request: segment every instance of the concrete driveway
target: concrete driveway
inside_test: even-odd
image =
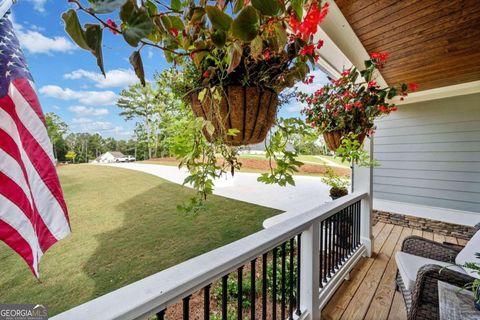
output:
[[[229,198],[243,201],[277,209],[287,211],[289,216],[301,213],[320,205],[330,200],[329,195],[329,187],[322,183],[320,177],[300,176],[295,177],[296,187],[291,186],[283,187],[276,185],[267,185],[256,181],[259,174],[236,172],[235,177],[227,176],[216,181],[214,194]],[[180,170],[174,166],[168,166],[153,164],[131,163],[116,163],[107,165],[111,166],[140,171],[157,176],[175,183],[182,184],[184,179],[189,173],[185,170]]]

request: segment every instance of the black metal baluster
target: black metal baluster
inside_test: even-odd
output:
[[[237,318],[238,320],[242,320],[243,316],[243,266],[242,266],[237,269],[237,283],[238,287],[237,296]]]
[[[345,254],[345,249],[347,241],[348,235],[348,229],[345,227],[348,225],[347,216],[347,208],[346,208],[342,210],[340,217],[340,233],[339,231],[340,237],[340,249],[339,247],[340,255],[339,264],[342,265],[344,261],[346,255]]]
[[[157,320],[164,320],[165,318],[166,309],[164,309],[162,310],[156,314]]]
[[[341,211],[334,216],[338,217],[336,218],[337,222],[337,231],[336,235],[337,235],[335,239],[337,244],[336,248],[337,253],[335,256],[337,260],[335,264],[337,268],[338,269],[339,269],[342,261],[342,243],[344,235],[343,233],[342,226],[343,220],[342,222],[343,211],[344,210]]]
[[[300,299],[301,275],[301,235],[300,233],[297,237],[297,278],[296,307],[296,315],[299,316],[301,315],[300,304]]]
[[[322,230],[324,239],[323,244],[323,248],[320,249],[323,251],[323,257],[324,261],[323,264],[323,268],[322,275],[323,273],[322,281],[325,282],[327,281],[327,273],[328,267],[327,256],[328,258],[327,251],[327,239],[328,225],[327,227],[328,220],[324,220],[323,222],[322,220]]]
[[[324,257],[323,244],[323,229],[324,221],[321,221],[320,226],[320,233],[319,237],[320,241],[320,257],[319,265],[320,279],[319,284],[320,288],[323,288],[323,273],[324,275],[323,268],[323,261]]]
[[[356,203],[353,208],[353,220],[354,234],[352,246],[352,252],[355,250],[357,243],[358,228],[357,223],[358,222],[357,215],[357,208]]]
[[[291,238],[290,241],[289,272],[289,319],[293,319],[294,298],[294,238]]]
[[[262,320],[266,320],[267,318],[267,263],[268,253],[264,253],[262,257]]]
[[[227,300],[227,288],[228,274],[222,277],[222,320],[228,320],[227,309],[227,305],[228,301]]]
[[[183,320],[189,320],[189,305],[190,297],[192,296],[188,296],[184,298],[183,299]]]
[[[355,206],[352,206],[350,210],[349,218],[350,224],[350,233],[351,235],[349,239],[349,246],[348,255],[350,256],[352,254],[354,245],[355,225],[354,226],[355,221],[354,216],[354,212]]]
[[[286,242],[284,242],[281,246],[281,252],[282,256],[281,261],[281,278],[282,276],[281,283],[281,320],[285,320],[286,299]]]
[[[352,231],[351,233],[350,227],[352,223],[352,221],[350,218],[351,206],[350,206],[345,209],[344,218],[344,229],[346,234],[345,235],[343,245],[343,254],[342,261],[345,262],[347,261],[348,257],[350,240],[352,236]]]
[[[210,289],[211,285],[210,284],[205,287],[204,288],[204,320],[209,320],[210,318]]]
[[[328,249],[329,254],[328,259],[328,277],[331,277],[332,263],[332,257],[333,259],[332,250],[332,217],[329,217],[328,220],[329,244],[328,242],[329,251]]]
[[[250,277],[251,285],[250,289],[251,293],[250,295],[251,307],[251,319],[254,320],[255,318],[255,302],[256,294],[255,290],[256,288],[255,284],[256,270],[256,259],[255,259],[251,261],[251,268],[250,272],[251,278]]]
[[[272,264],[273,262],[272,269],[273,274],[272,281],[272,320],[276,320],[277,306],[276,308],[277,296],[277,248],[274,248],[273,251]]]
[[[360,244],[361,226],[361,203],[359,200],[357,203],[357,226],[358,230],[357,235],[357,248]]]

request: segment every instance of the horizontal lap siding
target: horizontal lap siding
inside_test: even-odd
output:
[[[400,107],[398,111],[387,118],[378,121],[375,139],[375,158],[380,162],[380,166],[374,170],[374,187],[375,197],[380,199],[480,213],[480,94],[469,95],[405,105]]]

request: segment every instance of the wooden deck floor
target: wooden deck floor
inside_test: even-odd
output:
[[[349,280],[342,283],[322,312],[322,319],[335,319],[356,320],[364,319],[381,320],[385,319],[406,320],[406,311],[402,295],[395,290],[396,265],[394,255],[396,251],[400,250],[403,239],[410,235],[416,235],[441,242],[446,241],[462,245],[467,242],[464,240],[412,229],[378,222],[373,228],[374,242],[374,253],[371,258],[363,258],[351,272]]]

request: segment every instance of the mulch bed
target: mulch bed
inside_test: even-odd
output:
[[[242,164],[242,168],[253,170],[263,171],[267,171],[270,169],[268,160],[258,159],[243,159],[243,158],[238,161]],[[323,165],[305,164],[299,168],[299,173],[312,174],[324,174],[327,168]],[[351,172],[350,168],[341,167],[337,167],[331,166],[332,170],[337,174],[343,176],[350,176]],[[172,157],[168,157],[166,158],[159,158],[148,160],[151,161],[158,161],[159,163],[163,163],[178,164],[179,162],[176,158]]]

